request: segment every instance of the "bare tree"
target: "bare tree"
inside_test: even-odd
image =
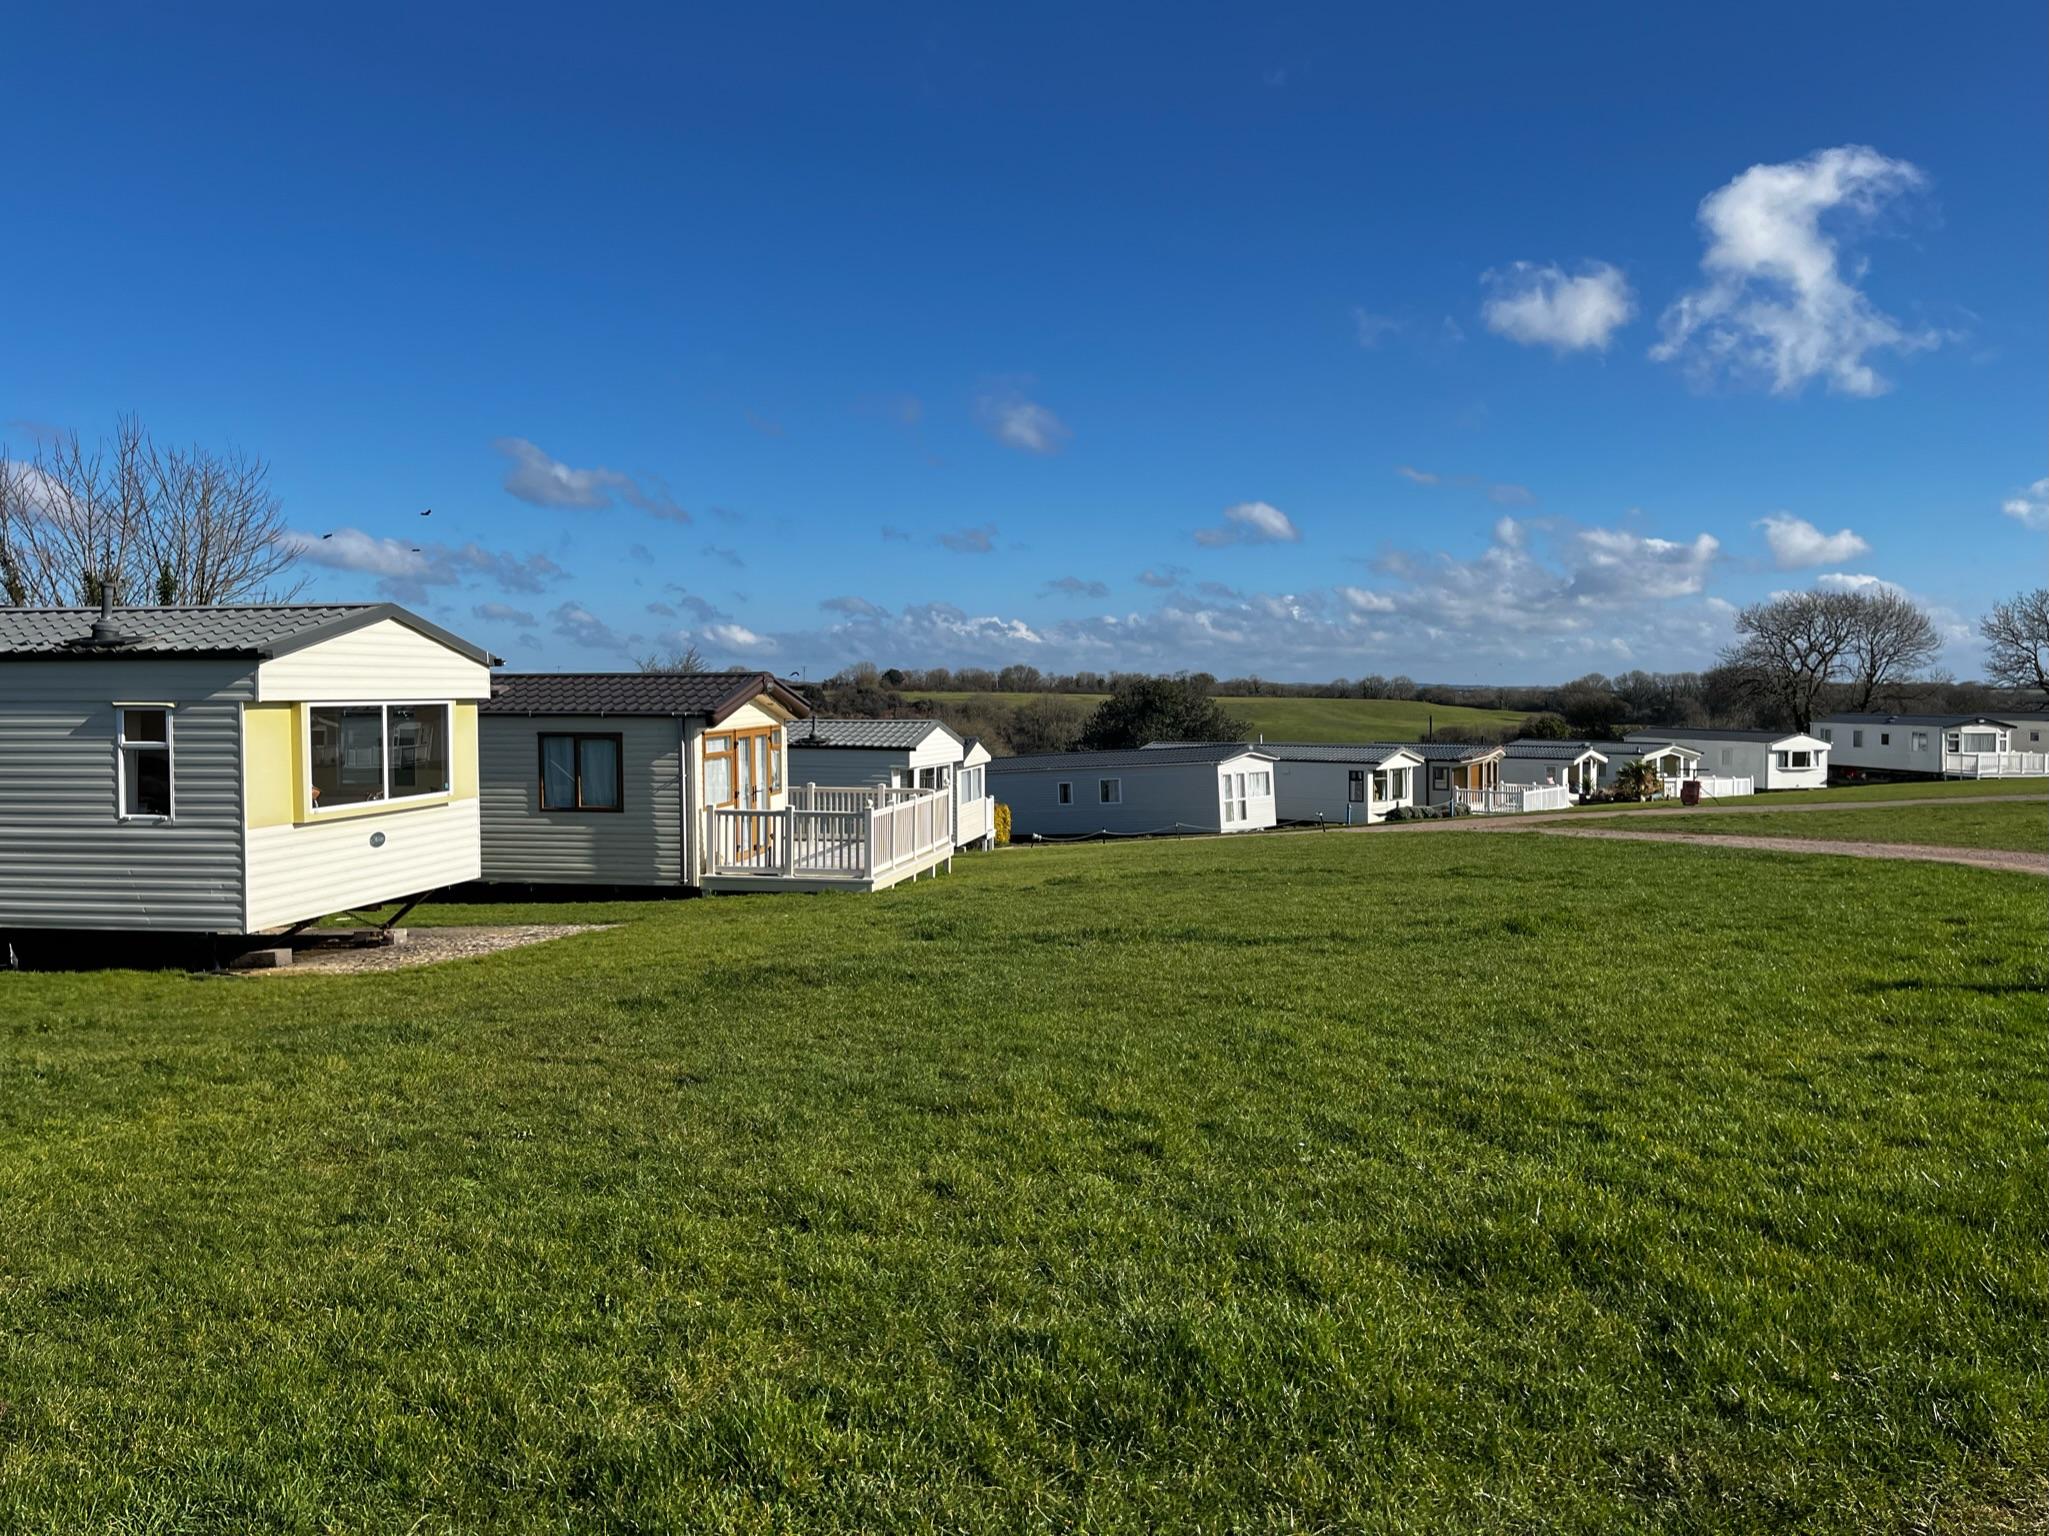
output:
[[[1981,622],[1980,632],[1988,646],[1986,669],[1989,678],[2003,686],[2049,693],[2049,589],[2038,588],[1997,604]]]
[[[1850,687],[1850,707],[1856,711],[1868,711],[1879,694],[1895,692],[1935,660],[1942,645],[1933,621],[1910,599],[1897,591],[1880,590],[1856,595],[1856,604],[1845,666]]]
[[[305,585],[289,575],[298,553],[285,542],[281,504],[269,487],[266,462],[241,452],[159,446],[134,417],[123,417],[110,437],[88,443],[75,432],[41,444],[26,461],[0,457],[0,583],[10,603],[55,606],[96,602],[100,583],[111,578],[118,596],[129,602],[190,605],[289,599]]]
[[[1831,682],[1839,675],[1857,634],[1860,603],[1854,594],[1823,592],[1790,593],[1743,608],[1736,619],[1739,642],[1722,653],[1723,666],[1730,669],[1730,680],[1781,726],[1807,732]]]
[[[707,668],[700,651],[693,644],[677,649],[672,649],[666,653],[651,653],[637,659],[636,665],[642,673],[656,674],[660,673],[693,675],[705,672]]]

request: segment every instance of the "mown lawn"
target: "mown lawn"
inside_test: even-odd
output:
[[[211,979],[136,973],[0,976],[0,1529],[11,1531],[1914,1531],[2016,1528],[2049,1512],[2048,938],[2039,880],[1980,871],[1512,836],[1335,834],[1001,853],[879,898],[770,898],[429,913],[623,918],[616,930],[412,974]]]
[[[1725,834],[1796,838],[1823,841],[1857,841],[2049,852],[2049,803],[1975,803],[1968,798],[1954,805],[1906,806],[1891,810],[1830,809],[1826,811],[1717,815],[1709,811],[1681,815],[1659,824],[1659,829],[1690,834]]]
[[[1775,791],[1747,796],[1735,796],[1704,802],[1704,810],[1721,805],[1830,804],[1851,805],[1907,799],[1972,799],[1984,797],[2040,796],[2049,793],[2049,779],[1938,780],[1847,786],[1810,790]],[[1675,801],[1659,801],[1574,807],[1581,810],[1684,811]]]
[[[1426,704],[1412,701],[1260,696],[1224,696],[1217,700],[1228,712],[1246,722],[1249,734],[1279,741],[1337,742],[1382,740],[1407,741],[1421,740],[1430,726],[1479,726],[1490,730],[1515,729],[1527,716],[1521,712]],[[913,692],[905,697],[957,702],[983,698],[1015,705],[1043,695],[1021,693]],[[1054,695],[1091,710],[1105,695]]]

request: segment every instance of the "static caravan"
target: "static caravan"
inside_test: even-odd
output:
[[[787,749],[788,728],[809,715],[801,695],[766,672],[499,674],[480,713],[484,880],[501,883],[688,888],[707,892],[882,889],[946,865],[953,853],[950,791],[864,784],[791,786]]]
[[[1503,786],[1562,787],[1573,798],[1591,795],[1600,785],[1609,756],[1591,742],[1542,739],[1520,739],[1507,743],[1499,775]]]
[[[1119,751],[1056,753],[993,759],[987,767],[994,798],[1010,807],[1013,839],[1245,831],[1275,826],[1274,760],[1264,749],[1231,743],[1169,746]]]
[[[1659,736],[1639,736],[1624,742],[1603,742],[1598,745],[1605,759],[1600,767],[1599,788],[1612,789],[1621,770],[1627,765],[1640,760],[1648,760],[1669,791],[1687,780],[1701,778],[1704,755],[1698,750]]]
[[[1367,825],[1384,820],[1390,811],[1414,805],[1415,779],[1424,762],[1412,747],[1389,743],[1355,744],[1272,742],[1264,739],[1249,745],[1275,760],[1274,789],[1277,820],[1283,824]],[[1150,743],[1145,750],[1154,751],[1188,743]]]
[[[1794,732],[1685,728],[1665,734],[1640,733],[1629,736],[1629,743],[1670,743],[1698,754],[1698,773],[1723,778],[1750,778],[1758,791],[1825,787],[1828,776],[1830,743],[1815,736]]]
[[[1423,770],[1418,776],[1415,803],[1420,806],[1454,805],[1463,802],[1485,803],[1500,783],[1500,766],[1505,757],[1505,749],[1499,746],[1449,743],[1409,743],[1406,748],[1423,760]]]
[[[489,690],[489,653],[392,604],[124,608],[0,610],[0,928],[250,934],[473,881],[480,871],[476,709]]]
[[[987,844],[993,840],[993,805],[988,796],[985,768],[991,756],[979,742],[968,742],[942,723],[929,719],[813,718],[792,727],[788,737],[789,771],[792,783],[862,784],[947,790],[953,801],[956,845]]]
[[[1837,778],[2036,777],[2049,772],[2049,756],[2045,756],[2043,724],[2023,716],[1843,713],[1818,719],[1813,734],[1829,745],[1830,765]]]

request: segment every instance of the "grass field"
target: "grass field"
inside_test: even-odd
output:
[[[1971,803],[1968,799],[1957,805],[1909,806],[1891,810],[1830,809],[1826,811],[1716,815],[1711,811],[1677,815],[1659,829],[1697,835],[1718,834],[1796,838],[1825,841],[1864,841],[2015,850],[2049,854],[2049,803]]]
[[[897,1531],[1900,1532],[2031,1529],[2049,1512],[2049,1196],[2040,1168],[2049,1093],[2049,950],[2039,880],[1982,871],[1503,835],[1337,833],[998,853],[877,898],[776,898],[431,911],[423,919],[610,918],[618,929],[443,968],[364,977],[0,974],[0,1529],[14,1531]]]
[[[1908,799],[1969,799],[1990,796],[2005,797],[2049,794],[2049,778],[1927,781],[1850,786],[1810,790],[1778,791],[1715,800],[1691,811],[1669,800],[1623,804],[1576,806],[1578,810],[1658,812],[1699,815],[1721,805],[1751,806],[1817,804],[1850,805]]]
[[[1421,740],[1433,720],[1437,726],[1479,726],[1493,729],[1516,728],[1526,716],[1522,713],[1455,706],[1441,706],[1405,701],[1257,696],[1219,698],[1218,703],[1247,723],[1251,734],[1284,741],[1322,741]],[[957,702],[989,698],[1012,705],[1045,695],[1015,693],[910,692],[904,697]],[[1077,705],[1091,710],[1105,695],[1056,695]]]

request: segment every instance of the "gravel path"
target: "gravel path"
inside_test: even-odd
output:
[[[405,942],[389,946],[300,948],[290,966],[246,972],[252,975],[345,974],[389,971],[488,954],[606,928],[616,925],[542,924],[513,924],[488,926],[457,926],[410,929]]]
[[[1441,831],[1513,831],[1559,823],[1583,824],[1592,821],[1626,817],[1652,824],[1660,817],[1688,815],[1689,811],[1680,807],[1666,810],[1627,807],[1610,810],[1590,809],[1501,816],[1467,816],[1378,825],[1371,830],[1399,833]],[[1922,797],[1866,801],[1802,802],[1792,797],[1798,792],[1782,792],[1764,804],[1722,805],[1704,800],[1698,812],[1723,816],[1889,809],[1930,806],[1963,806],[2012,803],[2049,803],[2049,794],[2003,794],[1961,797]]]
[[[1726,847],[1749,850],[1947,863],[2049,876],[2049,853],[1991,849],[1716,834],[1667,833],[1606,828],[1564,828],[1553,825],[1537,829],[1541,834],[1550,836]]]

